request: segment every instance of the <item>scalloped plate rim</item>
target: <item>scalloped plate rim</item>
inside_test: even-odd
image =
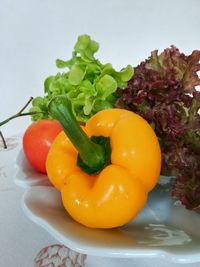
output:
[[[200,254],[183,255],[185,254],[178,255],[171,253],[161,249],[150,249],[146,250],[142,249],[136,249],[134,252],[134,249],[129,250],[125,249],[125,251],[121,250],[116,252],[116,250],[110,249],[98,248],[96,249],[89,246],[82,246],[78,243],[70,239],[67,239],[55,229],[44,219],[39,216],[30,210],[26,204],[27,198],[30,198],[29,193],[34,191],[36,192],[39,190],[56,190],[52,187],[40,186],[34,186],[36,187],[31,187],[27,189],[24,193],[22,200],[22,208],[25,214],[35,223],[39,225],[60,242],[67,246],[71,249],[80,253],[96,256],[110,257],[119,258],[139,258],[143,257],[164,259],[170,262],[179,263],[194,263],[200,261]]]

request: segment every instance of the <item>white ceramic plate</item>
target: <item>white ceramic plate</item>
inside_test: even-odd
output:
[[[43,174],[35,171],[30,165],[26,159],[22,150],[21,149],[17,156],[16,161],[15,168],[16,166],[16,172],[14,180],[17,185],[21,187],[26,188],[31,186],[42,185],[50,185],[50,183],[46,175]]]
[[[122,257],[126,258],[137,257],[149,257],[164,258],[169,261],[180,263],[190,263],[200,261],[200,232],[199,228],[200,222],[200,215],[192,211],[188,211],[173,201],[169,195],[171,184],[172,183],[169,179],[165,184],[166,179],[164,177],[160,184],[150,193],[148,202],[145,208],[133,222],[123,227],[115,229],[109,230],[89,229],[75,222],[67,213],[62,206],[60,195],[53,187],[43,186],[32,187],[26,190],[22,202],[23,209],[28,217],[33,221],[41,226],[45,229],[59,241],[73,250],[86,254],[107,257]]]

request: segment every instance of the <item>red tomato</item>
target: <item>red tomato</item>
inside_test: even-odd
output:
[[[33,168],[40,172],[45,173],[46,173],[46,165],[45,167],[46,159],[47,155],[51,145],[53,142],[55,138],[62,129],[59,123],[55,120],[39,120],[39,121],[32,123],[27,129],[24,134],[23,139],[23,149],[26,157],[29,162]]]

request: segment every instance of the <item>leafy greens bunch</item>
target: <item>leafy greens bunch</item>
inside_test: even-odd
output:
[[[88,35],[80,35],[74,47],[71,59],[67,61],[59,60],[61,59],[56,60],[56,66],[60,69],[66,69],[66,71],[47,78],[44,83],[44,89],[45,93],[44,97],[36,97],[32,102],[31,112],[35,113],[32,117],[33,120],[44,119],[49,118],[47,107],[50,100],[55,96],[63,94],[67,95],[72,102],[73,110],[78,121],[85,122],[94,114],[100,110],[113,107],[116,100],[116,95],[115,95],[117,88],[124,89],[127,85],[128,80],[130,80],[133,75],[133,68],[129,65],[119,72],[114,69],[110,63],[103,64],[93,56],[99,50],[99,44],[91,39]]]
[[[200,70],[200,51],[194,50],[191,55],[187,56],[179,51],[175,46],[166,49],[159,55],[157,50],[152,52],[150,57],[135,68],[135,73],[133,78],[129,81],[128,86],[125,90],[119,90],[119,98],[116,104],[117,107],[129,109],[143,116],[147,121],[153,125],[160,142],[162,153],[162,174],[176,176],[175,183],[172,192],[173,197],[179,200],[189,209],[195,209],[200,211],[200,117],[199,113],[200,105],[200,93],[195,87],[200,84],[200,79],[197,72]]]

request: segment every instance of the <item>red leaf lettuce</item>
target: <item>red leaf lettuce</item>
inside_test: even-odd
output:
[[[197,73],[200,69],[200,51],[194,50],[191,55],[187,56],[179,51],[175,46],[166,49],[159,55],[157,50],[152,52],[150,57],[135,68],[135,73],[132,79],[129,81],[128,86],[125,90],[118,90],[118,99],[116,103],[117,107],[129,109],[143,116],[154,128],[160,142],[162,153],[162,175],[175,175],[176,179],[172,191],[172,197],[179,199],[186,208],[200,210],[200,116],[198,112],[200,108],[200,92],[196,90],[196,86],[200,84],[200,80]]]

